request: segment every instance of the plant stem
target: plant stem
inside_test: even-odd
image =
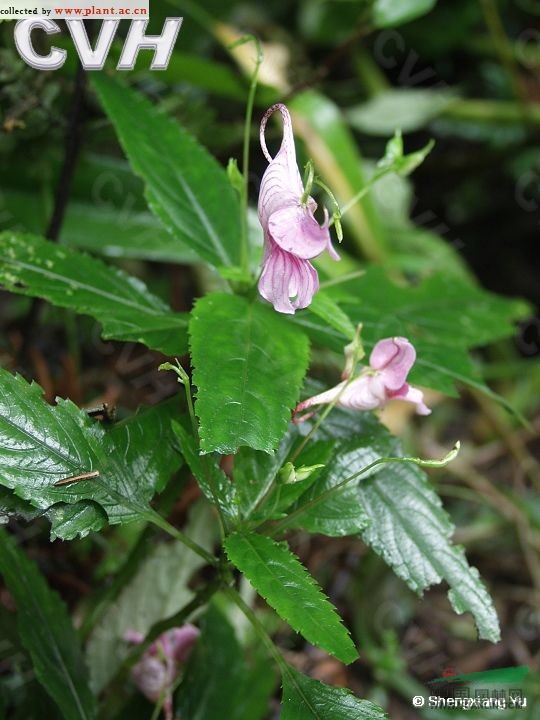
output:
[[[239,608],[250,622],[273,658],[281,673],[283,680],[286,676],[289,681],[296,689],[299,695],[303,695],[302,690],[299,686],[296,678],[291,671],[291,669],[270,637],[254,611],[243,599],[237,591],[230,587],[224,589],[224,592]]]
[[[504,68],[507,74],[515,96],[520,103],[522,112],[525,120],[527,115],[527,100],[522,87],[519,76],[519,72],[512,47],[509,41],[504,28],[497,5],[496,0],[480,0],[487,28],[491,36],[500,61]]]
[[[197,422],[194,409],[191,390],[191,382],[188,374],[177,360],[175,365],[167,362],[161,365],[159,369],[167,370],[171,370],[177,374],[179,383],[183,385],[185,393],[186,401],[191,422],[193,435],[199,449],[200,449],[200,439]],[[221,509],[217,492],[211,475],[208,466],[207,458],[203,455],[201,458],[201,464],[207,483],[211,490],[213,501],[217,511],[220,524],[220,529],[222,541],[225,535],[226,519]]]
[[[218,566],[218,561],[216,557],[211,554],[201,546],[171,524],[151,508],[145,514],[147,520],[166,532],[172,537],[182,543],[210,564],[214,566]]]
[[[275,535],[289,525],[291,520],[302,514],[307,510],[318,504],[340,490],[349,483],[365,474],[379,465],[395,463],[414,464],[423,467],[444,467],[456,457],[459,450],[459,443],[456,443],[455,448],[447,454],[447,456],[441,460],[424,460],[420,458],[406,457],[389,457],[379,458],[337,484],[331,487],[304,505],[296,509],[285,518],[277,523],[272,529],[271,536]]]
[[[289,670],[287,664],[281,654],[278,650],[254,611],[243,599],[237,591],[230,587],[226,587],[224,592],[238,607],[250,622],[259,636],[264,645],[266,646],[279,668],[282,674],[289,674]]]
[[[262,49],[259,41],[257,37],[253,35],[246,35],[229,47],[231,49],[241,44],[248,42],[253,42],[256,49],[255,67],[251,77],[247,100],[243,139],[243,158],[242,163],[243,185],[241,197],[241,225],[242,229],[241,242],[241,268],[248,276],[249,272],[249,252],[248,219],[247,215],[248,211],[249,169],[249,162],[252,118],[255,95],[259,70],[263,59]]]
[[[341,209],[341,217],[346,213],[369,192],[376,183],[379,180],[386,175],[396,170],[392,167],[388,167],[375,173],[365,186],[354,195],[350,200],[345,203]],[[329,223],[331,227],[334,223],[334,218],[332,218]]]

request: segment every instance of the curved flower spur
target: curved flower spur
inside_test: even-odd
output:
[[[258,287],[261,296],[270,302],[278,312],[289,314],[308,306],[319,287],[318,274],[310,261],[326,250],[334,260],[339,260],[339,256],[333,248],[329,228],[328,211],[324,208],[324,221],[321,226],[314,216],[317,206],[316,201],[309,195],[310,183],[305,190],[297,165],[291,117],[285,105],[278,103],[269,108],[262,119],[260,129],[260,142],[262,150],[269,163],[262,179],[258,204],[258,216],[264,232],[264,254]],[[272,158],[266,146],[265,131],[268,119],[277,110],[283,118],[283,139],[278,153]]]

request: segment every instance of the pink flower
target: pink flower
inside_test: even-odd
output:
[[[301,402],[294,411],[295,422],[301,422],[312,416],[312,412],[297,418],[297,414],[310,407],[331,403],[337,398],[337,406],[358,410],[372,410],[383,407],[390,399],[404,400],[415,404],[417,413],[421,415],[428,415],[432,411],[423,403],[423,394],[421,390],[410,385],[405,381],[416,359],[416,352],[413,346],[406,338],[395,337],[381,340],[374,346],[369,361],[369,367],[364,367],[358,376],[352,380],[346,379],[331,389]],[[343,376],[347,378],[350,371],[346,371]]]
[[[180,674],[181,670],[200,634],[199,630],[191,624],[186,624],[179,628],[174,628],[165,632],[153,643],[147,648],[142,657],[132,670],[132,677],[139,690],[153,703],[163,701],[163,709],[166,720],[173,720],[172,692],[176,681]],[[139,644],[144,640],[144,636],[137,631],[129,630],[124,635],[125,640],[132,643]]]
[[[297,165],[291,118],[285,104],[276,104],[269,108],[262,119],[260,130],[260,141],[262,150],[269,163],[262,180],[258,205],[258,214],[264,233],[265,245],[262,272],[258,285],[260,294],[271,303],[278,312],[294,314],[295,310],[308,307],[319,286],[317,271],[309,261],[327,249],[333,259],[340,260],[332,245],[328,223],[328,212],[324,210],[324,223],[320,226],[314,215],[318,203],[310,196],[303,202],[304,189]],[[283,139],[278,153],[272,158],[267,149],[264,135],[267,121],[275,111],[279,111],[283,119]]]

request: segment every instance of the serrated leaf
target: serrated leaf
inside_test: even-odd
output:
[[[55,305],[71,309],[78,313],[92,316],[103,325],[103,337],[139,342],[167,354],[180,355],[186,352],[186,316],[175,312],[158,298],[150,293],[141,281],[88,255],[33,235],[5,232],[0,234],[0,285],[11,292],[45,299]]]
[[[273,451],[286,431],[292,409],[297,401],[308,362],[308,343],[305,335],[289,323],[285,318],[261,303],[237,296],[213,293],[198,301],[192,313],[189,329],[193,368],[193,380],[197,388],[196,413],[200,420],[200,443],[202,452],[234,453],[242,444],[268,452]]]
[[[64,503],[53,505],[44,511],[36,508],[27,501],[19,497],[15,493],[0,485],[0,525],[7,523],[10,518],[14,517],[27,522],[34,520],[39,517],[46,517],[51,523],[50,535],[52,540],[57,538],[67,540],[85,536],[91,532],[96,532],[103,528],[108,522],[106,513],[98,504],[91,501],[81,501],[71,505]]]
[[[57,704],[61,712],[61,716],[67,720],[90,720],[96,716],[96,702],[88,686],[87,675],[77,636],[65,607],[58,595],[49,588],[37,568],[15,544],[5,531],[0,529],[0,572],[17,605],[17,624],[22,643],[30,654],[35,671],[40,682]]]
[[[175,412],[174,405],[166,403],[139,413],[108,430],[94,421],[68,400],[58,400],[56,407],[43,401],[41,388],[35,383],[30,384],[0,368],[0,484],[14,491],[16,495],[44,512],[55,506],[55,535],[64,532],[69,539],[76,533],[85,534],[96,528],[96,513],[88,510],[88,503],[98,503],[112,523],[127,522],[139,517],[156,491],[160,491],[181,462],[170,425],[171,417]],[[97,470],[100,477],[80,481],[74,484],[55,487],[54,482]],[[65,510],[64,502],[78,507]]]
[[[288,665],[287,672],[283,672],[283,690],[281,720],[384,720],[388,715],[378,706],[368,701],[359,699],[347,689],[333,687],[316,680],[307,677]]]
[[[141,566],[136,575],[126,587],[92,632],[87,648],[86,655],[91,675],[91,683],[94,691],[99,692],[112,678],[129,649],[129,645],[123,640],[124,633],[130,629],[146,634],[154,623],[176,613],[192,599],[193,593],[188,586],[189,581],[198,568],[205,562],[180,542],[158,544]],[[207,549],[211,548],[213,532],[213,523],[208,507],[200,504],[194,507],[185,530],[191,539]]]
[[[221,512],[234,523],[238,517],[235,487],[218,464],[219,456],[214,457],[210,455],[204,456],[199,455],[197,442],[191,433],[187,431],[180,423],[173,421],[172,428],[179,442],[182,454],[204,495],[212,503],[218,506]]]
[[[197,253],[199,257],[217,268],[240,265],[240,214],[238,198],[229,182],[225,172],[208,152],[180,126],[156,110],[146,98],[116,80],[102,73],[93,75],[92,81],[104,108],[114,125],[120,141],[135,173],[145,181],[146,195],[150,208],[162,222],[167,230]]]
[[[267,537],[253,533],[236,533],[229,536],[224,543],[228,557],[235,566],[242,571],[250,582],[261,595],[292,628],[303,635],[305,639],[332,654],[345,663],[352,663],[358,656],[355,646],[334,607],[324,595],[314,579],[291,551],[285,543],[279,543]]]
[[[471,612],[476,622],[480,638],[496,642],[500,639],[499,623],[493,603],[476,569],[468,564],[463,549],[450,543],[454,528],[438,497],[430,485],[424,472],[415,466],[394,464],[384,467],[371,477],[361,481],[358,487],[358,499],[371,521],[362,534],[363,539],[377,552],[412,589],[419,593],[444,579],[449,585],[449,598],[456,613]]]
[[[372,547],[415,592],[419,593],[445,579],[450,587],[449,597],[456,612],[470,611],[476,622],[480,637],[497,642],[499,635],[498,620],[492,601],[475,568],[469,566],[462,549],[451,542],[454,527],[424,472],[416,466],[409,464],[389,464],[377,467],[307,509],[294,520],[294,526],[329,535],[360,533],[365,542]],[[401,445],[373,416],[369,422],[370,431],[362,430],[362,413],[356,421],[350,413],[337,409],[332,412],[324,426],[324,437],[333,436],[335,443],[333,447],[334,461],[323,470],[312,487],[298,502],[298,507],[306,505],[336,484],[360,471],[377,458],[403,456]],[[310,449],[312,453],[320,443],[326,449],[330,441],[326,439],[317,441]]]
[[[73,504],[59,503],[52,506],[44,514],[51,523],[50,534],[51,541],[56,539],[69,540],[85,536],[92,532],[97,532],[107,525],[108,517],[104,509],[96,502],[85,500]]]

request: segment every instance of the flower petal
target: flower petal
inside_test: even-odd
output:
[[[260,294],[273,305],[277,311],[287,314],[294,314],[295,310],[307,307],[311,302],[313,296],[318,289],[318,276],[316,271],[307,260],[299,259],[286,252],[270,241],[269,250],[264,260],[263,269],[258,285]]]
[[[401,388],[389,396],[390,399],[397,399],[410,402],[416,405],[416,412],[420,415],[428,415],[432,413],[431,409],[426,406],[424,402],[424,394],[420,389],[405,383]]]
[[[385,339],[378,342],[373,349],[370,358],[370,365],[373,369],[380,370],[383,377],[385,386],[391,391],[398,390],[405,382],[408,374],[416,359],[416,352],[413,346],[406,338],[399,337]]]
[[[177,663],[182,663],[186,661],[193,647],[196,643],[200,635],[199,629],[191,624],[186,624],[181,627],[172,629],[169,634],[172,655]]]
[[[338,404],[343,407],[356,410],[373,410],[383,406],[386,401],[386,394],[384,384],[379,374],[362,374],[349,383],[342,395]]]
[[[326,249],[330,241],[329,228],[321,227],[307,207],[297,205],[283,208],[275,212],[269,217],[268,230],[273,240],[284,250],[302,259],[311,259],[316,257]]]

